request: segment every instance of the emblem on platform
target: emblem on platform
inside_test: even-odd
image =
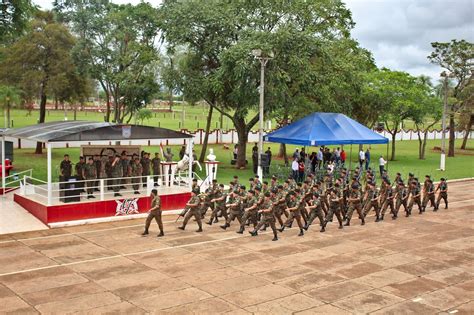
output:
[[[123,125],[125,126],[122,126],[122,136],[127,139],[131,137],[131,131],[132,133],[131,126],[127,125]]]
[[[116,201],[117,203],[116,212],[115,216],[122,215],[138,214],[139,213],[138,208],[138,198],[133,198],[131,199],[124,199],[123,201],[117,200]]]

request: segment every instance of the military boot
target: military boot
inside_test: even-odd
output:
[[[243,234],[244,230],[244,228],[242,225],[239,230],[240,231],[238,231],[235,233],[242,234]]]
[[[298,236],[303,236],[304,234],[303,229],[300,229],[300,234],[299,232]]]
[[[277,241],[278,239],[277,234],[278,233],[274,232],[274,239],[273,237],[272,241]]]

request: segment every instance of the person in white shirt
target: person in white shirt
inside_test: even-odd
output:
[[[361,147],[361,149],[359,153],[359,161],[360,167],[362,170],[363,164],[364,166],[365,157],[365,153]]]
[[[317,156],[317,162],[318,160],[317,168],[320,169],[322,164],[323,158],[323,154],[322,149],[321,147],[319,151],[318,149]]]
[[[382,154],[379,159],[379,168],[380,176],[382,176],[385,168],[384,168],[386,163],[388,162],[383,158]]]
[[[293,160],[291,168],[292,168],[292,174],[295,181],[298,179],[298,175],[299,165],[298,160],[297,158],[293,158],[295,159]]]

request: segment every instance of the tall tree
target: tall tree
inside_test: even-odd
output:
[[[80,69],[98,81],[105,93],[107,102],[106,121],[111,120],[111,104],[113,104],[113,121],[122,122],[140,108],[151,94],[143,95],[144,92],[151,91],[149,78],[155,75],[156,70],[154,61],[158,59],[157,38],[159,31],[157,10],[148,3],[142,2],[136,5],[116,5],[106,0],[101,1],[87,0],[55,0],[55,9],[65,21],[70,24],[74,33],[78,37],[74,52],[75,59],[80,65]],[[131,82],[141,90],[142,102],[124,102],[127,96]]]
[[[51,89],[50,82],[55,80],[55,78],[71,71],[74,67],[70,54],[71,49],[74,45],[74,39],[66,27],[56,22],[52,12],[38,12],[32,24],[29,32],[4,51],[5,57],[0,66],[0,74],[3,80],[22,89],[30,98],[35,95],[39,95],[40,101],[40,113],[38,122],[41,123],[45,122],[47,96]],[[42,144],[38,142],[35,153],[42,154]]]
[[[0,45],[5,45],[10,44],[15,41],[16,38],[21,37],[24,33],[30,20],[36,9],[32,4],[30,0],[2,0],[0,4]]]
[[[432,63],[437,64],[448,71],[448,75],[456,82],[453,91],[453,96],[456,101],[451,103],[448,109],[449,121],[449,144],[448,157],[454,157],[455,153],[455,117],[458,112],[462,110],[465,104],[462,99],[463,92],[464,90],[474,78],[474,44],[466,41],[453,39],[452,41],[443,43],[439,42],[435,42],[431,43],[434,50],[428,58]]]
[[[187,46],[196,60],[191,64],[195,67],[192,72],[204,80],[202,85],[206,90],[201,94],[211,108],[226,116],[234,123],[238,136],[238,149],[237,168],[245,166],[248,133],[258,121],[258,115],[249,116],[250,111],[257,108],[259,98],[258,87],[260,83],[260,64],[251,55],[251,51],[257,48],[268,54],[273,51],[275,57],[268,64],[266,69],[267,87],[266,91],[265,114],[271,113],[276,106],[285,103],[285,94],[279,94],[275,87],[285,81],[298,80],[294,76],[312,76],[310,69],[298,74],[295,70],[289,73],[282,69],[291,69],[291,65],[297,67],[315,57],[319,47],[326,42],[349,36],[349,31],[353,24],[350,13],[341,1],[296,0],[289,3],[278,1],[215,1],[195,0],[183,1],[169,0],[164,2],[160,10],[163,17],[162,28],[168,43]],[[285,53],[291,46],[308,45],[309,47],[300,53],[295,48],[291,57]],[[186,78],[196,82],[194,78]]]
[[[426,86],[417,79],[404,72],[394,71],[384,69],[373,71],[368,78],[363,91],[364,95],[378,105],[380,117],[384,122],[386,130],[391,134],[392,141],[391,160],[395,160],[396,156],[396,135],[400,130],[402,122],[407,119],[412,118],[419,112],[420,104],[423,104],[427,95]]]
[[[5,122],[4,124],[4,128],[10,128],[11,126],[11,119],[10,115],[11,107],[14,105],[20,105],[21,101],[21,96],[20,92],[17,88],[10,86],[0,85],[0,101],[2,104],[4,108],[4,118]]]

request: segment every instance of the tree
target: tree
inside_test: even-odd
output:
[[[238,136],[238,149],[237,168],[245,166],[248,133],[258,121],[258,115],[247,117],[252,109],[256,109],[259,98],[258,88],[260,84],[260,64],[251,55],[251,51],[257,48],[268,54],[273,51],[274,57],[266,67],[265,114],[272,112],[276,107],[283,106],[288,98],[285,93],[280,93],[277,88],[286,81],[304,81],[296,77],[314,77],[310,70],[300,66],[317,57],[315,53],[325,42],[349,36],[349,31],[353,24],[348,10],[341,1],[313,1],[297,0],[290,3],[270,1],[264,2],[254,1],[210,1],[198,0],[182,1],[170,0],[164,2],[160,10],[162,17],[162,28],[166,40],[172,44],[186,46],[192,55],[188,65],[193,68],[185,72],[185,86],[200,86],[203,90],[198,94],[210,105],[210,111],[215,110],[227,117],[234,123]],[[308,48],[300,52],[291,46],[307,45]],[[295,68],[306,70],[300,73],[283,71]],[[289,49],[294,55],[286,54]]]
[[[146,108],[142,108],[136,112],[136,120],[137,120],[139,124],[143,125],[145,121],[150,119],[153,118],[153,114],[151,110]]]
[[[38,94],[40,98],[40,115],[38,120],[39,124],[45,122],[47,96],[51,90],[50,83],[58,77],[74,69],[74,65],[70,56],[70,52],[74,44],[74,39],[66,27],[56,22],[52,12],[38,12],[35,19],[32,23],[31,30],[16,42],[4,51],[5,57],[0,66],[0,76],[8,83],[21,88],[26,94],[26,98],[31,98]],[[35,153],[42,154],[42,144],[38,142]]]
[[[425,88],[425,93],[420,94],[421,98],[418,102],[418,106],[414,109],[411,117],[415,124],[415,126],[419,143],[419,159],[425,159],[425,155],[428,133],[432,128],[435,125],[441,120],[442,114],[442,102],[441,97],[437,96],[434,88],[431,83],[429,77],[421,76],[418,79],[420,89]]]
[[[462,144],[460,148],[464,150],[466,149],[468,139],[474,123],[474,80],[471,79],[461,94],[460,99],[462,103],[462,109],[460,112],[459,124],[462,131],[463,129],[465,133],[464,135]]]
[[[401,123],[408,118],[413,118],[420,111],[419,106],[425,102],[426,95],[426,87],[416,78],[404,72],[394,71],[384,68],[380,70],[374,71],[368,76],[368,80],[364,88],[364,95],[378,105],[382,120],[384,121],[386,129],[392,136],[392,147],[390,160],[395,160],[396,139],[396,135],[400,130]]]
[[[435,42],[431,43],[434,50],[428,58],[432,63],[436,64],[449,71],[449,76],[455,81],[455,85],[453,89],[453,96],[456,101],[450,104],[447,113],[449,116],[449,144],[448,157],[454,157],[455,133],[455,115],[460,111],[461,111],[466,103],[464,103],[461,96],[464,90],[474,78],[474,44],[466,41],[453,39],[451,42],[445,43]]]
[[[55,9],[61,17],[71,25],[73,31],[78,37],[74,52],[75,59],[80,65],[80,69],[98,81],[106,95],[107,105],[105,120],[109,121],[111,117],[111,104],[113,104],[113,121],[122,122],[126,119],[130,119],[143,102],[123,102],[124,98],[130,100],[129,85],[132,81],[136,88],[141,82],[145,86],[139,86],[141,94],[149,90],[149,78],[155,75],[154,62],[158,57],[158,50],[156,46],[156,41],[159,31],[157,10],[147,3],[142,2],[136,5],[114,5],[107,0],[101,1],[85,0],[56,0]]]
[[[14,87],[10,86],[8,86],[0,85],[0,101],[2,104],[4,108],[4,117],[5,121],[4,128],[10,128],[11,124],[10,111],[12,104],[19,105],[21,102],[21,95],[19,90]]]
[[[3,0],[0,4],[0,45],[5,45],[10,44],[15,41],[15,39],[22,36],[28,25],[29,21],[36,9],[32,4],[30,0]]]

